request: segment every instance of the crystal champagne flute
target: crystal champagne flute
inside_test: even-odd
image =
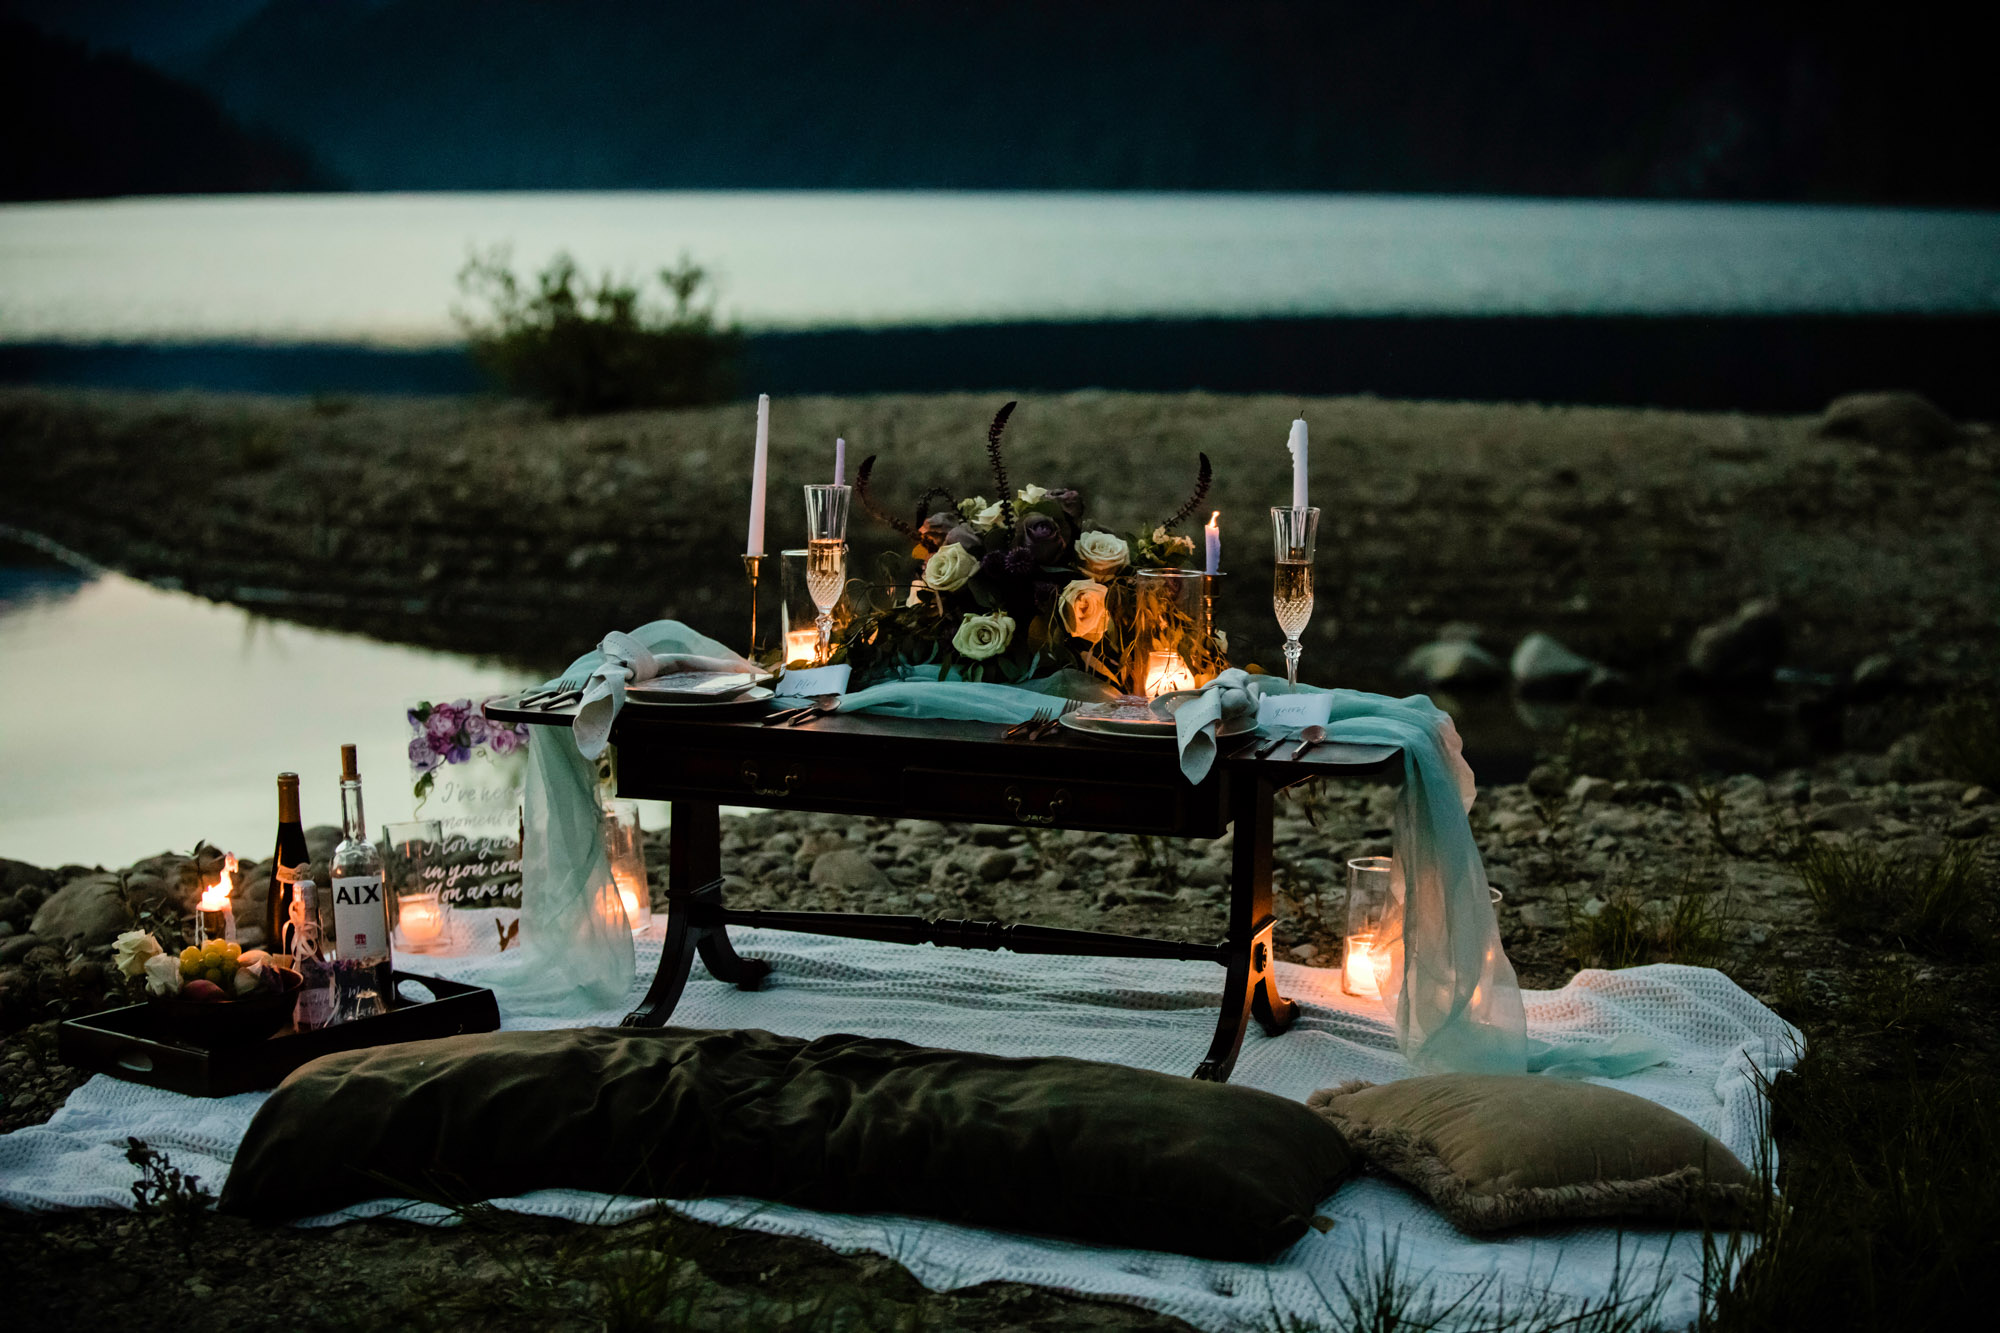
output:
[[[1274,542],[1273,608],[1278,624],[1285,636],[1284,652],[1288,682],[1296,686],[1298,662],[1303,650],[1298,638],[1310,619],[1314,605],[1313,560],[1320,510],[1316,507],[1299,508],[1273,507],[1271,511]]]
[[[824,665],[831,656],[833,613],[845,588],[846,530],[852,487],[835,484],[811,484],[804,487],[808,525],[807,590],[817,611],[818,663]]]

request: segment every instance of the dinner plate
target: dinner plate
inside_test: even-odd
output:
[[[627,705],[641,707],[651,711],[671,711],[692,714],[708,714],[765,711],[765,706],[775,695],[768,687],[752,685],[727,698],[695,698],[647,696],[628,687]]]
[[[741,698],[754,688],[758,688],[763,677],[746,672],[677,672],[644,681],[627,684],[626,691],[628,699],[652,703],[713,703]]]
[[[1098,739],[1114,739],[1122,741],[1150,741],[1173,742],[1178,734],[1171,719],[1160,724],[1115,721],[1087,717],[1072,713],[1060,716],[1059,722],[1064,728]],[[1228,721],[1218,731],[1218,737],[1231,737],[1255,730],[1257,724],[1254,717],[1243,717]]]

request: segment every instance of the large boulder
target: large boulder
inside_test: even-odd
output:
[[[1523,697],[1548,699],[1573,697],[1596,669],[1597,664],[1572,651],[1551,636],[1540,632],[1528,634],[1517,646],[1510,661],[1510,670],[1517,689]]]
[[[46,943],[70,943],[82,949],[111,943],[119,933],[131,928],[132,920],[119,879],[115,875],[99,874],[73,881],[61,888],[42,905],[34,917],[31,933]]]
[[[1820,435],[1830,438],[1851,439],[1903,453],[1928,453],[1951,447],[1963,438],[1963,432],[1954,421],[1923,396],[1908,392],[1872,392],[1848,395],[1835,400],[1825,410],[1817,428]]]
[[[1431,686],[1467,689],[1497,684],[1506,678],[1506,669],[1498,659],[1475,642],[1464,639],[1442,639],[1414,649],[1405,660],[1404,673]]]
[[[29,886],[45,890],[52,890],[56,885],[56,878],[52,872],[24,862],[0,858],[0,895],[12,894],[18,889]]]
[[[1763,599],[1744,604],[1733,616],[1704,626],[1693,636],[1688,649],[1688,667],[1698,679],[1713,686],[1742,686],[1768,683],[1780,663],[1787,642],[1780,606],[1775,600]]]
[[[812,863],[809,879],[813,887],[840,892],[867,893],[887,889],[891,884],[881,870],[861,851],[846,847],[839,847],[819,854]]]

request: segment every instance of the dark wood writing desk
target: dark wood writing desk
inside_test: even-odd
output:
[[[1184,780],[1171,744],[1101,742],[1064,732],[1040,742],[1003,741],[999,724],[831,715],[801,727],[759,725],[755,717],[699,720],[679,711],[629,703],[614,727],[621,795],[672,802],[667,926],[659,968],[640,1008],[623,1020],[626,1026],[662,1026],[677,1004],[697,954],[716,979],[757,990],[770,965],[735,953],[726,930],[731,925],[884,941],[1043,954],[1212,961],[1226,968],[1221,1008],[1212,1042],[1194,1077],[1226,1081],[1251,1016],[1272,1036],[1289,1028],[1297,1008],[1278,993],[1273,970],[1272,841],[1274,792],[1317,776],[1401,782],[1399,749],[1324,743],[1296,762],[1285,745],[1273,759],[1253,760],[1254,735],[1225,739],[1209,777],[1196,786]],[[1103,932],[901,915],[730,909],[723,904],[719,810],[722,805],[1207,839],[1235,826],[1227,938],[1215,944],[1186,943]],[[570,710],[539,711],[508,700],[487,705],[496,720],[566,727]]]

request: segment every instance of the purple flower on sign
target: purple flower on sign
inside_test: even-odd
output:
[[[446,762],[453,764],[463,763],[470,759],[472,753],[471,748],[463,744],[454,744],[445,753]]]
[[[487,742],[492,724],[480,709],[475,708],[468,712],[465,719],[464,736],[467,742],[475,746]]]
[[[411,740],[408,749],[409,760],[413,769],[422,773],[428,773],[440,766],[442,760],[434,749],[427,735],[420,735]]]
[[[526,732],[509,724],[492,724],[488,739],[494,754],[507,754],[519,749],[527,742]]]
[[[457,735],[463,719],[452,704],[438,704],[433,709],[426,722],[427,734],[434,747],[442,749],[448,747]]]

